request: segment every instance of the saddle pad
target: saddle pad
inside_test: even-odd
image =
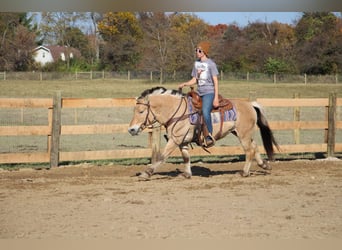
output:
[[[192,97],[190,96],[188,96],[188,107],[190,115],[189,116],[190,123],[193,125],[199,124],[200,122],[200,118],[198,113],[193,106],[192,101]],[[226,121],[236,121],[236,109],[234,105],[233,108],[225,111],[224,113],[223,120]],[[212,122],[215,123],[220,123],[221,119],[221,115],[220,112],[212,112],[211,114]]]

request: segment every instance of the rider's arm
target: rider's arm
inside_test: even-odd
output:
[[[197,81],[196,77],[193,77],[193,78],[186,82],[179,84],[179,88],[182,88],[186,86],[190,86],[196,84],[197,82]]]

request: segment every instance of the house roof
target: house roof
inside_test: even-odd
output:
[[[40,46],[39,46],[33,49],[33,52],[35,52],[39,50],[44,50],[48,52],[50,52],[50,50],[46,47],[42,45]]]
[[[54,61],[58,61],[61,57],[61,53],[62,55],[63,53],[66,58],[72,53],[73,58],[77,58],[81,57],[81,54],[79,50],[75,48],[71,47],[55,45],[48,46],[44,46],[42,45],[35,48],[34,51],[43,50],[50,52],[54,60]]]

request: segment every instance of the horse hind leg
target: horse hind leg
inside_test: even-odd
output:
[[[273,169],[271,167],[266,160],[263,160],[258,150],[258,146],[257,145],[253,139],[250,139],[249,142],[243,143],[243,147],[245,151],[246,157],[246,159],[242,174],[243,177],[246,177],[250,176],[250,168],[252,163],[255,158],[256,161],[258,166],[265,170],[269,170]]]
[[[255,144],[255,159],[257,163],[257,165],[261,168],[265,170],[271,170],[272,168],[264,158],[263,160],[260,154],[257,146],[254,141],[251,143]]]
[[[256,149],[256,145],[253,140],[254,139],[248,138],[241,139],[240,137],[240,141],[245,153],[245,163],[243,169],[242,176],[244,177],[248,177],[250,174],[250,169],[252,162],[255,157]]]
[[[263,160],[259,152],[258,147],[253,138],[249,136],[246,136],[246,138],[240,139],[241,144],[245,152],[246,157],[245,162],[245,163],[242,174],[243,177],[246,177],[250,175],[250,168],[252,163],[255,158],[256,161],[258,166],[266,170],[271,170],[271,166],[269,165],[267,161]]]

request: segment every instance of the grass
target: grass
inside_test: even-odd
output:
[[[0,97],[51,97],[55,95],[56,91],[62,91],[62,97],[93,98],[128,98],[137,97],[143,90],[161,85],[157,83],[150,83],[147,81],[129,80],[102,79],[98,80],[66,81],[0,81]],[[294,93],[298,93],[303,98],[327,98],[330,92],[342,93],[342,84],[308,84],[306,85],[301,83],[281,84],[253,82],[242,82],[220,81],[219,86],[220,92],[223,96],[233,98],[248,98],[251,93],[256,97],[263,98],[292,98]],[[166,88],[174,89],[178,89],[178,83],[166,83],[162,85]],[[188,91],[188,88],[183,90]]]

